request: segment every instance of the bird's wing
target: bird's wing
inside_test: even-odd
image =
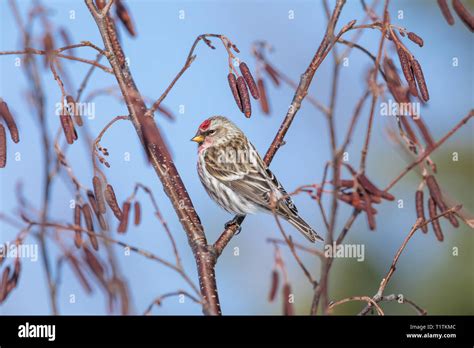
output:
[[[244,197],[248,200],[268,211],[273,194],[273,199],[281,199],[277,207],[277,212],[287,215],[292,213],[297,214],[297,210],[287,193],[274,175],[267,167],[252,144],[246,140],[240,139],[233,139],[227,146],[210,148],[206,151],[205,160],[206,168],[207,172],[225,185]],[[289,208],[290,212],[286,211]]]

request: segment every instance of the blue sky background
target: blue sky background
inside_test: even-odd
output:
[[[138,1],[128,2],[138,34],[133,40],[120,28],[123,45],[136,83],[143,95],[153,99],[158,98],[182,66],[195,37],[203,33],[220,33],[229,37],[241,50],[239,57],[253,69],[255,63],[250,51],[253,40],[267,40],[276,49],[268,58],[295,81],[306,68],[324,33],[326,20],[320,1]],[[231,216],[214,204],[205,193],[196,174],[196,145],[189,140],[200,123],[210,115],[226,115],[242,128],[262,155],[266,152],[294,95],[286,85],[277,89],[267,82],[272,114],[266,118],[254,102],[252,119],[245,119],[235,105],[227,84],[227,55],[217,40],[215,51],[201,44],[196,49],[197,58],[163,103],[178,117],[173,123],[159,115],[155,118],[171,149],[177,167],[203,223],[209,241],[214,242]],[[437,140],[463,117],[473,105],[473,36],[458,19],[453,27],[446,25],[434,1],[407,1],[392,1],[390,8],[392,21],[424,37],[424,48],[406,43],[422,65],[431,97],[421,112]],[[446,223],[442,221],[446,237],[445,243],[438,243],[432,234],[414,236],[401,260],[390,289],[402,293],[435,312],[450,313],[473,312],[472,231],[464,227],[452,232]],[[241,234],[234,238],[220,259],[216,269],[222,309],[227,314],[281,314],[280,302],[270,304],[266,300],[273,261],[273,248],[264,240],[280,236],[272,216],[256,215],[246,219]],[[355,295],[374,294],[396,251],[415,220],[413,198],[419,179],[412,173],[392,190],[398,199],[404,199],[404,207],[399,209],[394,201],[379,206],[377,232],[369,232],[364,217],[360,218],[349,235],[348,241],[365,244],[366,260],[363,267],[354,260],[337,260],[331,285],[335,299]],[[7,168],[0,171],[0,211],[13,214],[17,206],[13,188],[18,181],[23,182],[26,197],[38,207],[41,201],[42,165],[41,141],[37,123],[26,101],[27,82],[20,68],[13,65],[17,56],[0,56],[0,96],[6,100],[18,120],[22,142],[9,147]],[[178,244],[188,272],[196,280],[194,261],[184,233],[154,171],[146,164],[134,129],[130,123],[122,122],[113,126],[101,143],[109,149],[111,169],[103,169],[121,201],[130,195],[135,182],[145,183],[151,188]],[[329,142],[326,121],[310,104],[304,103],[271,167],[289,192],[303,184],[320,182],[324,165],[329,157]],[[471,185],[474,172],[472,157],[472,122],[446,143],[446,150],[433,155],[439,163],[439,181],[470,210],[474,208]],[[160,294],[186,287],[183,281],[171,271],[138,255],[123,256],[123,250],[116,248],[121,266],[132,291],[133,307],[136,313],[142,313],[151,301]],[[19,287],[0,308],[2,314],[49,314],[45,277],[40,262],[25,261]],[[378,115],[375,120],[367,167],[374,181],[384,188],[406,164],[399,151],[387,138],[385,128],[396,120]],[[348,66],[341,69],[341,80],[336,111],[337,136],[340,142],[346,130],[354,105],[365,89],[365,75],[372,62],[358,50],[350,55]],[[51,21],[57,26],[66,26],[75,42],[86,40],[101,45],[101,39],[93,19],[82,1],[47,1]],[[85,296],[70,268],[65,266],[59,293],[60,312],[64,314],[105,314],[106,306],[103,295],[96,286],[93,296]],[[117,238],[169,259],[173,257],[163,229],[154,217],[145,196],[140,195],[144,211],[143,223]],[[127,113],[124,105],[109,97],[98,97],[96,101],[96,119],[87,122],[92,134],[97,134],[110,119]],[[0,51],[18,49],[20,37],[7,1],[0,3]],[[298,313],[307,313],[311,299],[311,289],[286,249],[285,258],[294,288]],[[68,180],[57,179],[53,187],[51,218],[70,222],[69,200],[74,198]],[[68,149],[68,158],[74,158],[73,169],[83,184],[90,186],[92,175],[90,154],[81,143],[81,132],[78,141]],[[327,59],[316,74],[309,93],[326,104],[330,89],[332,61]],[[42,76],[50,112],[48,125],[52,136],[60,125],[53,107],[60,97],[60,91],[50,73],[45,70]],[[323,223],[316,204],[302,194],[294,199],[303,217],[324,235]],[[201,314],[201,307],[188,302],[181,304],[173,297],[153,314]],[[357,166],[369,110],[365,107],[349,150],[350,163]],[[348,1],[342,13],[338,27],[353,19],[363,19],[360,1]],[[63,61],[74,85],[73,95],[89,66],[74,62]],[[116,84],[112,76],[97,69],[85,92]],[[367,30],[359,43],[376,53],[380,32]],[[18,231],[0,222],[0,241],[12,240]],[[303,259],[315,274],[319,274],[320,262],[303,254]],[[471,295],[458,309],[456,286]],[[351,210],[341,204],[338,223],[341,228]],[[96,51],[81,47],[75,54],[92,60]],[[23,18],[31,6],[31,1],[18,1]],[[285,229],[299,242],[307,242],[286,223]],[[358,272],[373,278],[358,288]],[[38,38],[44,29],[37,20],[34,28]],[[453,246],[461,247],[461,257],[452,257]],[[452,151],[459,152],[460,162],[451,162]],[[439,284],[451,284],[455,288],[445,291],[439,288]],[[69,294],[76,294],[76,304],[68,303]],[[14,152],[21,153],[21,161],[14,161]],[[185,20],[179,19],[180,10],[185,10]],[[452,59],[457,58],[460,66],[453,67]],[[239,257],[232,254],[237,246],[240,252]],[[130,153],[130,161],[123,160],[125,153]],[[289,11],[294,11],[294,19],[288,19]],[[51,245],[52,257],[58,251]],[[179,114],[180,104],[186,112]],[[69,19],[72,10],[76,19]]]

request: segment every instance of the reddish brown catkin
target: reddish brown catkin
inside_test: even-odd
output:
[[[94,228],[93,224],[91,208],[90,208],[89,204],[85,203],[82,207],[82,210],[86,224],[87,230],[89,231],[88,236],[92,246],[96,251],[99,249],[98,242],[96,237],[94,233]]]
[[[229,73],[228,76],[228,80],[229,86],[233,95],[235,101],[242,113],[243,111],[243,109],[242,104],[237,85],[237,81],[236,77],[233,73]]]
[[[86,277],[83,272],[77,259],[71,254],[67,254],[67,257],[70,263],[71,267],[79,280],[85,291],[89,294],[93,291]]]
[[[420,46],[421,47],[423,47],[424,43],[423,39],[416,34],[412,32],[409,32],[408,34],[408,38],[413,42]]]
[[[141,223],[141,207],[140,202],[136,201],[134,204],[134,225],[137,226]]]
[[[403,49],[404,48],[398,48],[397,51],[400,61],[401,66],[406,80],[408,82],[410,93],[414,96],[418,96],[415,80],[411,67],[410,59],[409,58],[407,54]]]
[[[376,229],[375,215],[373,214],[371,201],[369,195],[367,194],[363,194],[363,198],[366,206],[367,207],[366,212],[369,229],[372,231]]]
[[[91,190],[88,190],[87,192],[87,196],[90,204],[94,213],[98,216],[100,215],[100,211],[99,210],[97,201],[94,194]]]
[[[433,229],[436,237],[440,242],[444,240],[444,237],[441,228],[440,224],[439,219],[434,219],[436,220],[432,220],[432,223]],[[428,201],[429,215],[431,220],[435,217],[436,217],[436,210],[437,206],[434,199],[431,196]]]
[[[474,16],[471,15],[468,9],[464,6],[460,0],[452,0],[452,5],[455,11],[460,18],[468,28],[471,32],[474,31]]]
[[[272,272],[271,279],[271,285],[269,294],[268,298],[269,302],[273,302],[275,300],[278,288],[279,282],[279,274],[277,270],[273,270]]]
[[[426,85],[423,73],[421,66],[417,60],[413,58],[412,63],[413,72],[417,82],[419,90],[420,90],[422,99],[426,102],[429,100],[429,96],[428,89]]]
[[[391,194],[383,191],[378,188],[363,174],[358,174],[357,179],[359,182],[364,188],[367,191],[373,195],[382,197],[383,198],[390,201],[392,201],[396,198]]]
[[[244,79],[253,98],[257,100],[260,97],[258,88],[252,75],[246,63],[242,62],[239,66],[241,72]]]
[[[428,188],[430,193],[430,195],[434,200],[439,208],[444,212],[447,208],[442,198],[442,195],[441,190],[434,176],[432,175],[427,175],[425,179]]]
[[[283,287],[283,311],[284,315],[291,316],[289,315],[294,315],[294,309],[293,302],[289,300],[292,293],[291,290],[291,286],[289,283],[285,283]]]
[[[449,25],[453,25],[454,23],[454,19],[449,8],[446,0],[438,0],[438,5],[445,19]]]
[[[259,91],[260,99],[260,104],[262,112],[266,115],[270,114],[269,104],[268,102],[264,80],[260,78],[257,81],[257,86]]]
[[[7,158],[6,132],[4,127],[1,123],[0,125],[0,168],[4,168],[6,166]]]
[[[96,276],[97,278],[102,279],[104,278],[104,268],[98,258],[94,255],[92,251],[91,251],[86,247],[83,248],[84,252],[84,257],[87,264],[92,271]]]
[[[240,75],[237,79],[237,86],[240,98],[242,104],[243,112],[248,119],[251,115],[251,106],[250,99],[247,86],[243,77],[241,76]]]
[[[62,114],[64,115],[60,115],[61,126],[62,126],[65,137],[68,144],[73,144],[75,136],[74,134],[75,132],[70,115],[66,114]]]
[[[8,129],[9,129],[10,135],[11,138],[14,143],[18,143],[19,141],[19,134],[17,126],[13,116],[10,111],[6,102],[2,101],[0,101],[0,116],[4,119]]]
[[[105,201],[102,187],[102,183],[99,177],[94,175],[93,180],[93,184],[94,194],[96,198],[98,206],[98,209],[101,214],[105,214],[106,210]]]
[[[10,266],[7,266],[3,271],[1,280],[0,285],[0,303],[7,297],[8,291],[8,281],[10,273]]]
[[[275,69],[270,64],[266,63],[265,62],[264,69],[276,87],[280,85],[280,80],[279,75]]]
[[[123,203],[122,210],[122,217],[119,225],[117,231],[119,233],[124,233],[126,232],[128,227],[128,222],[131,203],[126,201],[126,202]]]
[[[109,184],[108,184],[104,192],[105,199],[107,203],[117,219],[121,221],[122,216],[122,212],[118,204],[113,187]]]
[[[79,126],[83,126],[83,121],[79,111],[79,108],[75,101],[73,97],[67,94],[66,99],[70,112],[74,119],[75,123]]]
[[[116,9],[116,13],[118,17],[124,26],[131,36],[136,36],[136,32],[129,12],[125,5],[124,5],[122,1],[116,0],[115,3]]]
[[[415,204],[416,208],[417,218],[421,218],[424,222],[426,221],[424,211],[424,195],[422,190],[417,190],[415,196]],[[429,226],[425,225],[421,227],[421,228],[424,233],[428,233],[428,227]]]
[[[76,204],[74,210],[74,225],[81,227],[81,208],[79,204]],[[83,243],[82,238],[82,234],[80,230],[76,229],[75,233],[74,242],[74,243],[77,248],[80,248]]]

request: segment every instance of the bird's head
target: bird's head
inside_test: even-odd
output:
[[[240,131],[233,123],[226,118],[222,116],[214,116],[207,119],[201,123],[195,135],[191,140],[199,144],[199,146],[205,145],[207,147],[226,142],[232,136]]]

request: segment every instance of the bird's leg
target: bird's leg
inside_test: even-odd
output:
[[[235,225],[238,227],[235,233],[235,235],[238,235],[241,231],[242,227],[241,227],[239,219],[240,220],[242,216],[243,215],[236,215],[233,219],[225,223],[225,229],[227,229],[233,225]]]

